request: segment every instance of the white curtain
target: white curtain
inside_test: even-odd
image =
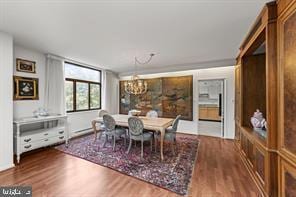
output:
[[[119,80],[118,76],[114,73],[113,72],[104,70],[103,72],[102,70],[102,109],[104,109],[108,111],[108,112],[112,114],[116,114],[119,113]]]
[[[64,75],[64,62],[62,59],[49,56],[47,56],[46,65],[46,70],[45,91],[45,106],[47,110],[51,113],[55,113],[64,115],[66,114],[65,103],[65,93],[64,88],[65,84]]]

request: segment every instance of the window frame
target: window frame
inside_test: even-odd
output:
[[[98,71],[100,75],[100,82],[91,81],[87,80],[76,79],[72,78],[65,78],[65,81],[69,81],[73,83],[73,110],[65,111],[68,113],[81,112],[85,111],[89,111],[100,110],[102,106],[102,91],[101,80],[102,74],[101,70],[85,66],[84,66],[70,62],[65,62],[65,63],[74,65],[76,66],[85,68],[90,69],[96,71]],[[76,102],[76,82],[85,83],[88,85],[88,109],[84,109],[78,110],[76,108],[77,103]],[[100,107],[98,108],[91,108],[91,93],[90,88],[91,84],[94,85],[99,85],[100,91]]]

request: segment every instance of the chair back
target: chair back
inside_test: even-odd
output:
[[[159,117],[158,116],[158,115],[157,111],[153,110],[151,110],[147,112],[146,117],[155,118]]]
[[[105,126],[106,130],[107,131],[111,131],[115,129],[116,123],[114,119],[111,115],[107,114],[103,115],[103,122]]]
[[[181,114],[180,116],[179,114],[173,122],[172,125],[173,131],[177,131],[178,126],[180,118],[181,118]]]
[[[142,120],[137,117],[130,117],[128,120],[129,130],[130,134],[136,136],[142,135],[144,127]]]
[[[103,115],[109,114],[108,111],[104,110],[99,110],[98,112],[98,116],[101,117],[105,116]]]

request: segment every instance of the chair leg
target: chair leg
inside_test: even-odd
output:
[[[153,150],[153,138],[151,138],[150,141],[151,153]]]
[[[141,158],[143,158],[143,139],[141,142]]]
[[[132,139],[130,137],[129,144],[129,148],[128,146],[127,154],[129,154],[132,143]]]
[[[105,147],[108,137],[109,136],[105,134],[105,139],[103,145],[103,149]]]
[[[127,134],[125,132],[124,141],[124,147],[126,147]]]
[[[113,135],[113,151],[115,151],[115,147],[116,137],[117,136]]]
[[[98,131],[94,130],[94,142],[96,142],[97,138],[97,132]]]
[[[174,156],[175,154],[174,146],[173,142],[170,142],[172,151],[173,153]]]
[[[99,134],[99,139],[101,139],[102,133],[104,132],[100,131]]]
[[[177,143],[176,138],[174,138],[175,148],[176,152],[178,152],[178,147]]]
[[[154,138],[155,142],[154,141],[155,148],[155,152],[157,152],[157,145],[158,141],[156,137]]]

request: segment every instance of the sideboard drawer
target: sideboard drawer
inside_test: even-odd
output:
[[[30,142],[25,143],[27,144],[22,144],[21,147],[21,151],[24,152],[26,152],[35,149],[47,146],[57,143],[62,142],[66,140],[66,136],[64,135],[61,135],[52,137],[48,138],[45,138],[38,141]]]
[[[20,141],[21,139],[21,144],[23,145],[34,142],[48,138],[49,138],[60,135],[64,135],[65,133],[65,132],[64,128],[58,128],[60,129],[55,129],[43,131],[41,132],[29,133],[23,136],[21,136]]]

